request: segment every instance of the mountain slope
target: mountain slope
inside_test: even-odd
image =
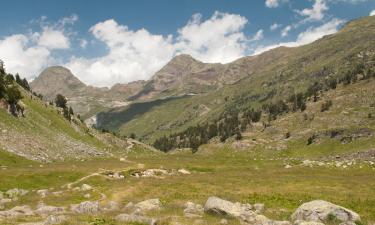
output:
[[[327,36],[313,43],[304,46],[293,48],[280,47],[256,56],[245,57],[223,66],[228,71],[236,71],[232,73],[244,78],[239,81],[226,85],[219,89],[203,94],[177,99],[173,98],[160,104],[155,105],[152,101],[118,108],[97,114],[97,120],[100,127],[117,131],[127,135],[131,132],[135,132],[140,138],[152,142],[157,137],[177,132],[196,124],[209,121],[217,117],[227,110],[234,109],[241,110],[251,108],[257,108],[265,104],[287,99],[292,94],[305,91],[316,82],[325,83],[327,79],[338,79],[358,64],[362,63],[365,59],[371,61],[375,51],[375,17],[366,17],[348,23],[340,31],[335,34]],[[128,115],[129,110],[136,111],[136,107],[143,107],[150,104],[154,106],[133,116],[131,120],[121,121],[122,116]],[[221,77],[219,72],[216,77]]]

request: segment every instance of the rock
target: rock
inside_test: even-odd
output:
[[[229,201],[224,200],[217,197],[209,197],[204,207],[204,211],[208,213],[211,213],[221,215],[227,215],[238,218],[242,216],[253,216],[254,213],[251,210],[248,205],[242,205],[239,203],[233,203]]]
[[[0,200],[4,198],[4,196],[3,192],[0,191]]]
[[[117,215],[115,219],[119,222],[136,223],[152,225],[156,225],[157,224],[155,219],[143,216],[135,215],[123,214]]]
[[[319,222],[309,221],[311,222],[303,221],[297,221],[293,223],[295,224],[293,225],[324,225],[323,223]]]
[[[66,221],[67,219],[65,215],[51,215],[47,217],[45,221],[44,225],[51,225],[60,224]]]
[[[287,169],[292,168],[292,166],[288,164],[289,165],[286,165],[283,167]]]
[[[120,208],[118,203],[114,201],[109,201],[103,208],[104,211],[118,211]]]
[[[45,222],[28,222],[26,223],[22,223],[17,225],[45,225]]]
[[[295,211],[291,217],[294,222],[298,220],[303,221],[324,222],[332,216],[339,220],[343,222],[353,221],[360,221],[360,216],[356,213],[350,210],[340,206],[321,200],[313,200],[315,201],[308,202],[303,204]]]
[[[188,202],[185,204],[184,215],[184,216],[189,218],[198,217],[202,217],[202,215],[204,212],[204,207],[203,209],[202,205],[193,203],[194,202]]]
[[[224,219],[221,219],[220,221],[220,225],[221,224],[225,225],[228,224],[228,220]]]
[[[255,210],[257,210],[255,212],[259,214],[263,212],[265,207],[264,204],[260,203],[257,203],[253,205]]]
[[[41,198],[45,198],[49,192],[47,189],[41,189],[43,190],[38,190],[37,193]]]
[[[83,197],[87,199],[88,199],[92,196],[88,193],[83,196]]]
[[[127,159],[123,158],[118,159],[122,162],[126,162],[126,160]]]
[[[6,192],[6,195],[10,198],[12,199],[17,198],[17,197],[26,195],[28,192],[27,190],[15,188],[13,189],[11,189]]]
[[[179,169],[178,172],[182,174],[187,175],[191,174],[191,172],[185,169]]]
[[[43,205],[39,205],[38,207],[35,211],[36,214],[44,216],[53,215],[61,214],[65,212],[65,208],[62,207],[50,206],[42,204]]]
[[[79,203],[81,204],[74,204],[70,206],[71,211],[72,211],[79,214],[87,214],[96,213],[100,211],[99,202],[97,201],[93,202],[87,201],[83,202]]]
[[[141,210],[139,211],[144,211],[157,210],[161,209],[162,205],[159,199],[150,199],[138,203],[134,205],[135,208]]]
[[[80,188],[81,191],[89,191],[93,189],[93,187],[87,184],[82,184],[82,186]]]
[[[11,218],[23,216],[29,216],[34,215],[34,214],[30,207],[26,205],[22,206],[17,206],[9,210],[5,211],[0,211],[0,218],[3,217],[7,218]]]

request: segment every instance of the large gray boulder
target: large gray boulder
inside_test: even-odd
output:
[[[326,201],[320,200],[316,200],[302,204],[293,214],[292,217],[292,221],[305,221],[318,222],[322,222],[326,221],[332,217],[343,222],[360,221],[360,216],[356,213],[350,210],[345,208]]]
[[[251,210],[251,206],[247,204],[235,203],[225,200],[212,196],[214,197],[209,197],[205,204],[204,209],[205,212],[208,213],[220,215],[228,215],[234,217],[240,217],[244,215],[255,215]]]
[[[115,219],[119,222],[136,223],[152,225],[156,225],[157,224],[155,219],[154,218],[150,218],[145,216],[136,215],[132,214],[121,214],[117,216],[116,217]]]
[[[80,214],[91,214],[96,213],[100,211],[99,202],[97,201],[93,202],[89,201],[84,201],[86,202],[82,202],[79,204],[74,204],[70,206],[71,211]]]
[[[138,210],[143,212],[143,211],[160,210],[162,206],[162,205],[159,199],[150,199],[138,203],[134,205],[134,209],[135,208]]]

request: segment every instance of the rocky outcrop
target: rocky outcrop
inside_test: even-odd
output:
[[[84,202],[79,203],[81,204],[74,204],[70,206],[71,211],[75,213],[82,214],[92,214],[97,213],[100,211],[99,202],[95,201],[96,202],[86,201]]]
[[[360,221],[360,216],[356,213],[350,210],[345,208],[326,201],[320,200],[313,200],[315,201],[308,202],[303,204],[295,211],[291,217],[293,221],[297,221],[320,222],[324,222],[330,219],[336,219],[343,222],[351,222]]]

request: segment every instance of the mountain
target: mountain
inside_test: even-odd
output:
[[[288,98],[292,95],[300,92],[304,94],[316,89],[315,84],[326,90],[326,83],[331,80],[341,81],[347,79],[343,76],[357,76],[358,68],[371,68],[371,61],[375,51],[375,17],[366,17],[347,23],[339,32],[324,37],[310,44],[294,48],[280,47],[255,56],[244,57],[227,64],[204,64],[186,55],[178,56],[153,76],[140,93],[134,99],[146,97],[152,98],[148,101],[136,102],[129,105],[104,111],[97,114],[96,119],[98,127],[115,131],[125,135],[135,134],[143,140],[152,143],[156,138],[180,132],[198,124],[203,124],[218,119],[227,112],[248,110],[252,108],[260,109],[281,100],[288,102]],[[202,86],[208,87],[205,92]]]
[[[138,81],[127,84],[120,84],[114,85],[111,89],[105,88],[100,88],[89,86],[85,84],[72,74],[70,70],[61,66],[54,66],[47,68],[35,79],[30,84],[32,90],[38,94],[42,94],[45,100],[49,101],[53,101],[57,94],[61,94],[68,98],[68,104],[72,106],[75,112],[81,115],[85,120],[103,109],[121,106],[128,104],[127,97],[132,95],[137,92],[143,87],[144,81]]]

